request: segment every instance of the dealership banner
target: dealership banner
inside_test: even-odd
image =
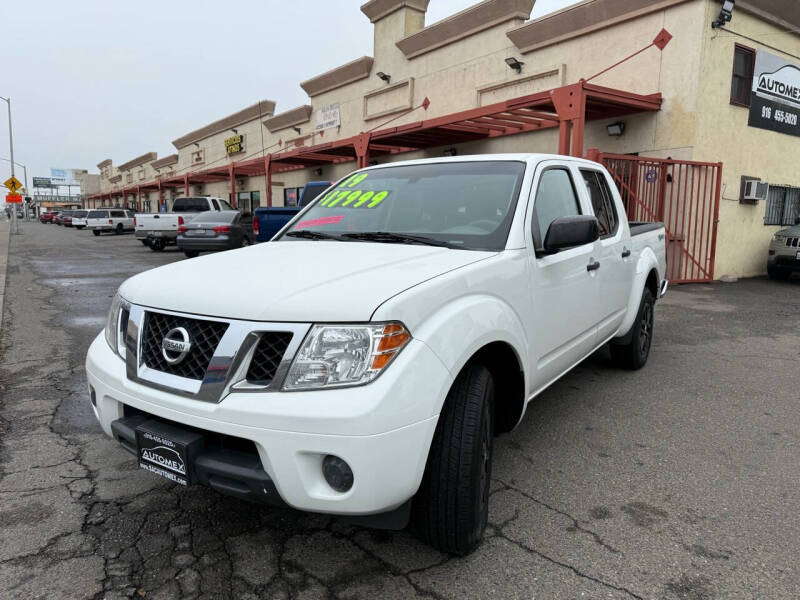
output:
[[[341,126],[340,104],[332,104],[316,110],[316,119],[315,130],[318,131]]]
[[[775,55],[759,50],[756,55],[748,125],[795,136],[800,136],[800,66]]]
[[[33,187],[38,187],[47,188],[51,187],[52,183],[50,178],[46,177],[37,177],[33,176]]]

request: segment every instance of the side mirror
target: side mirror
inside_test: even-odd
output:
[[[590,215],[579,215],[577,216],[561,217],[554,220],[549,227],[544,242],[544,249],[546,253],[554,253],[560,250],[595,242],[599,237],[599,227],[597,219]]]

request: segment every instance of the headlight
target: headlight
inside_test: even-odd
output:
[[[107,342],[112,350],[121,357],[125,359],[125,338],[130,310],[130,303],[124,300],[117,292],[113,299],[108,315],[105,330],[105,335]]]
[[[775,242],[785,242],[786,236],[776,233],[773,236],[772,241]]]
[[[376,378],[411,339],[410,335],[402,324],[398,323],[382,324],[342,325],[314,325],[299,349],[283,384],[283,390],[300,390],[352,386],[368,383]]]

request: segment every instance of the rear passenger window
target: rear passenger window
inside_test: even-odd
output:
[[[111,211],[111,217],[118,218],[123,218],[125,217],[125,213],[122,211]]]
[[[575,216],[581,214],[577,196],[569,172],[564,169],[548,169],[541,174],[534,204],[534,231],[539,237],[535,240],[537,248],[542,246],[550,224],[557,218],[568,216]]]
[[[594,212],[599,224],[600,238],[610,236],[616,233],[618,225],[618,218],[612,194],[607,182],[602,173],[591,170],[581,170],[592,204]]]

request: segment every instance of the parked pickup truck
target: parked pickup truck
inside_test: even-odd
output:
[[[314,181],[306,184],[303,188],[299,198],[298,206],[270,207],[262,207],[255,210],[253,216],[253,231],[257,242],[268,241],[307,205],[330,187],[331,181]]]
[[[302,211],[270,243],[167,265],[125,280],[112,302],[106,329],[92,343],[85,363],[92,407],[104,431],[137,458],[140,467],[182,485],[200,484],[251,501],[343,516],[371,527],[402,528],[410,521],[419,537],[441,550],[462,556],[477,547],[487,522],[494,436],[515,428],[533,398],[604,344],[610,343],[613,362],[631,370],[645,366],[652,344],[655,301],[666,292],[664,227],[659,223],[630,225],[611,176],[601,165],[581,159],[533,153],[428,159],[383,165],[354,172]]]
[[[171,213],[138,213],[135,217],[135,237],[145,245],[156,251],[161,251],[168,245],[177,244],[178,229],[199,213],[209,211],[234,210],[228,202],[218,197],[202,197],[180,197],[175,199]]]

